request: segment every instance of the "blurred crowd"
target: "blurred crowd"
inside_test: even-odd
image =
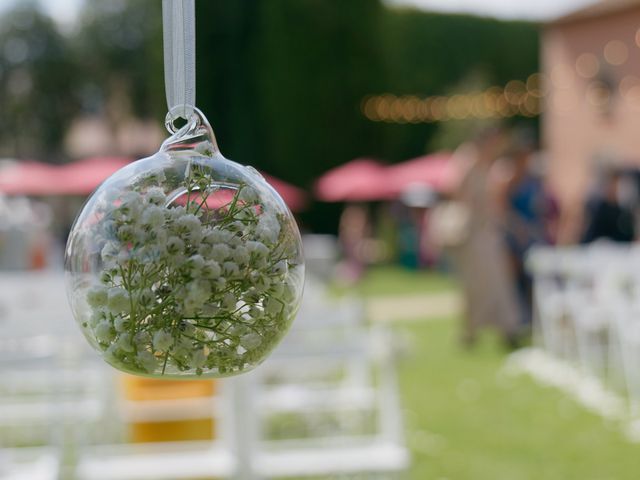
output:
[[[568,219],[561,209],[545,178],[546,160],[537,143],[535,132],[524,128],[491,127],[479,130],[453,153],[445,188],[423,191],[420,196],[414,191],[393,202],[346,205],[340,224],[340,240],[344,257],[340,276],[347,279],[358,279],[368,264],[393,259],[410,268],[430,268],[453,270],[458,277],[465,301],[465,319],[461,340],[466,347],[473,345],[482,327],[494,327],[509,347],[516,347],[529,335],[532,321],[532,279],[525,266],[527,254],[532,247],[568,243],[559,237],[562,223],[579,224],[579,235],[570,243],[615,242],[635,242],[640,210],[638,198],[639,175],[635,171],[613,166],[614,161],[595,168],[591,187],[580,212]]]

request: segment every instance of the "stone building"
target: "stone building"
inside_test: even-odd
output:
[[[560,241],[571,242],[579,238],[582,222],[581,216],[586,195],[601,169],[611,166],[630,169],[640,168],[640,0],[604,0],[544,25],[542,37],[542,70],[546,79],[545,111],[542,122],[544,148],[548,153],[548,172],[550,184],[559,201],[562,212],[560,234]]]

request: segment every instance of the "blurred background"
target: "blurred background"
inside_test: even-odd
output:
[[[640,429],[640,257],[635,245],[640,222],[640,0],[510,2],[506,0],[197,0],[197,104],[210,121],[224,156],[260,170],[287,202],[303,230],[308,276],[303,306],[291,333],[269,361],[254,372],[232,380],[179,382],[133,378],[113,371],[86,347],[67,306],[63,283],[63,250],[72,222],[88,195],[107,177],[132,161],[155,153],[166,136],[161,0],[0,0],[0,417],[0,479],[405,478],[446,480],[509,479],[637,479]]]

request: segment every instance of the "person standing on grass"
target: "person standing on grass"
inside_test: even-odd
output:
[[[451,199],[459,208],[467,211],[467,219],[462,240],[447,248],[461,282],[465,303],[465,315],[462,342],[466,347],[475,344],[479,329],[486,327],[495,327],[508,346],[513,347],[517,342],[521,311],[518,307],[515,285],[508,264],[508,256],[500,230],[497,203],[492,186],[492,170],[495,162],[507,146],[507,137],[503,129],[493,128],[479,133],[473,142],[460,146],[453,156],[457,174],[452,186]]]
[[[503,230],[510,266],[516,287],[524,329],[530,329],[532,318],[533,301],[532,294],[532,279],[525,266],[525,258],[530,248],[536,245],[544,245],[550,242],[546,223],[552,207],[550,196],[545,190],[539,166],[533,165],[535,151],[535,139],[532,133],[522,129],[515,135],[509,157],[504,163],[504,177],[501,188],[502,218]]]
[[[601,175],[601,187],[599,192],[592,196],[587,203],[586,210],[586,224],[584,233],[582,237],[582,243],[589,243],[601,240],[607,240],[612,242],[625,243],[634,241],[636,235],[635,231],[633,211],[625,202],[621,201],[621,193],[623,182],[623,175],[615,169],[610,169]]]

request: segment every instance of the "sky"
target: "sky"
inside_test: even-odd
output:
[[[43,9],[57,21],[63,25],[68,26],[72,24],[76,17],[83,0],[31,0],[39,4]],[[0,13],[12,7],[17,4],[20,0],[0,0]]]
[[[537,0],[533,1],[513,0],[385,0],[389,5],[409,5],[430,10],[454,12],[463,12],[502,18],[517,18],[535,20],[548,20],[593,2],[597,0]],[[38,2],[43,8],[59,22],[64,25],[71,25],[83,0],[33,0]],[[20,0],[0,0],[0,13],[15,4]]]
[[[386,0],[386,3],[393,5],[409,5],[430,10],[471,13],[488,16],[513,19],[546,20],[551,19],[592,3],[598,0],[537,0],[533,1],[513,0]]]

